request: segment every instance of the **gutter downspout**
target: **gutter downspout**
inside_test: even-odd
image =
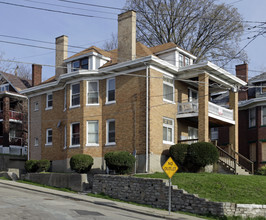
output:
[[[28,153],[27,151],[28,155],[28,160],[30,160],[30,145],[29,147],[30,141],[30,107],[29,109],[30,105],[30,102],[29,104],[30,100],[27,96],[28,106],[28,144],[27,149],[28,147]]]
[[[148,173],[149,169],[149,66],[146,66],[146,161],[145,172]]]

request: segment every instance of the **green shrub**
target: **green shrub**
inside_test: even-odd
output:
[[[258,169],[258,174],[261,175],[265,175],[266,177],[266,165],[263,166]]]
[[[70,165],[71,169],[78,173],[85,173],[89,172],[93,164],[93,158],[89,155],[82,154],[79,154],[72,156],[70,160]]]
[[[36,160],[28,160],[25,162],[25,166],[24,166],[26,170],[28,173],[37,172],[38,168],[37,162],[39,161]]]
[[[175,144],[177,145],[172,145],[169,150],[170,155],[174,161],[180,165],[184,165],[187,153],[187,150],[189,146],[188,144]]]
[[[110,152],[105,154],[104,158],[106,161],[106,165],[107,165],[109,169],[113,170],[118,174],[126,174],[131,172],[133,167],[134,167],[135,161],[135,157],[128,152],[126,151],[117,151],[113,152]]]
[[[45,159],[43,159],[38,161],[37,160],[37,164],[38,170],[36,171],[41,172],[47,172],[49,170],[50,166],[50,161]]]
[[[216,147],[212,144],[207,142],[196,142],[198,143],[194,143],[189,146],[188,149],[186,160],[186,165],[190,171],[195,172],[196,172],[201,168],[206,166],[217,162],[219,157],[218,151]]]

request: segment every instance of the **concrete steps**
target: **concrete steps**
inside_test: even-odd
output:
[[[224,166],[222,167],[228,171],[228,172],[233,174],[234,173],[234,169],[231,168],[234,167],[233,164],[234,163],[233,160],[228,160],[228,159],[223,157],[219,157],[219,161],[221,166]],[[239,175],[250,175],[250,173],[245,169],[237,163],[236,166],[236,174]]]

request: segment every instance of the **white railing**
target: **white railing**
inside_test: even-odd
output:
[[[18,155],[24,156],[22,155],[27,155],[27,146],[22,147],[16,146],[12,146],[6,147],[0,146],[0,154]]]
[[[233,120],[233,110],[222,107],[213,103],[209,102],[209,106],[208,104],[209,109],[209,113],[211,113],[218,116],[228,119]]]
[[[213,103],[209,102],[208,105],[208,112],[218,116],[224,118],[231,120],[233,120],[233,110],[222,107]],[[178,103],[178,114],[194,113],[198,113],[198,102],[188,102],[184,103]]]

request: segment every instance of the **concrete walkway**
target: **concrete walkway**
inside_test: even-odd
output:
[[[121,202],[117,202],[104,199],[87,196],[86,195],[70,193],[57,190],[50,189],[32,185],[17,182],[13,181],[4,180],[0,180],[0,183],[3,185],[17,187],[26,190],[38,192],[48,194],[65,198],[77,201],[81,201],[95,204],[99,204],[105,206],[111,207],[113,208],[125,210],[130,212],[137,213],[164,219],[171,219],[194,220],[202,220],[202,218],[187,215],[171,212],[171,215],[168,214],[168,211],[161,210],[133,205]]]

